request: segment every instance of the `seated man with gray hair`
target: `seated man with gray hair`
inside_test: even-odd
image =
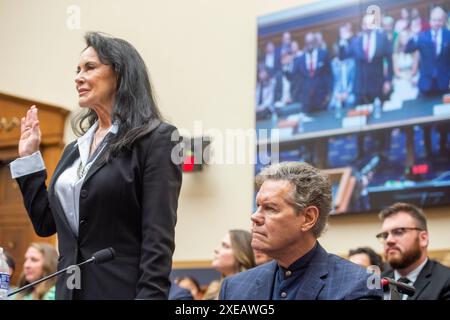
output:
[[[317,300],[370,299],[382,299],[382,289],[375,289],[370,277],[374,277],[361,267],[335,255],[327,253],[317,240],[325,228],[332,203],[331,186],[328,178],[317,169],[306,163],[286,162],[267,167],[255,178],[259,190],[256,199],[257,209],[251,218],[253,223],[252,234],[252,248],[275,258],[272,262],[261,265],[225,279],[222,285],[219,299],[224,300]]]

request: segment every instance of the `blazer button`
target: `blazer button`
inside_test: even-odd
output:
[[[83,226],[87,224],[87,219],[84,219],[80,220],[80,226]]]
[[[87,198],[88,194],[88,191],[86,189],[82,189],[80,193],[81,198]]]

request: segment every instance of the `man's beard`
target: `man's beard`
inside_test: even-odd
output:
[[[391,257],[389,256],[385,257],[387,261],[393,269],[403,269],[408,267],[420,259],[422,253],[421,250],[419,243],[419,238],[416,238],[416,240],[413,247],[410,249],[406,251],[402,252],[399,251],[400,256]]]

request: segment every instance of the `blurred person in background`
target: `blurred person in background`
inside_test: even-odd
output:
[[[413,285],[415,288],[415,294],[411,297],[403,295],[402,299],[415,300],[450,300],[450,269],[435,261],[428,258],[429,235],[427,225],[427,220],[423,211],[419,208],[411,204],[405,203],[396,203],[391,206],[381,211],[379,215],[382,224],[380,233],[375,236],[382,242],[386,262],[390,265],[391,268],[382,273],[382,277],[389,277],[401,282]]]
[[[28,248],[25,254],[25,261],[23,267],[23,272],[19,281],[19,287],[22,287],[51,274],[57,271],[58,254],[55,248],[51,245],[47,243],[32,243]],[[20,300],[55,300],[55,291],[56,277],[53,277],[33,287],[19,293],[13,298]]]
[[[222,277],[220,280],[212,282],[208,287],[203,297],[203,300],[217,300],[218,298],[222,282],[227,277],[255,267],[255,260],[253,250],[251,246],[252,237],[250,232],[243,230],[230,230],[223,238],[220,245],[214,250],[214,258],[212,264],[213,268],[221,273]]]
[[[383,261],[381,256],[375,252],[372,248],[368,247],[358,247],[350,250],[348,256],[348,260],[352,262],[362,266],[362,267],[367,268],[371,266],[375,266],[379,268],[377,269],[382,272],[384,270],[384,266]]]

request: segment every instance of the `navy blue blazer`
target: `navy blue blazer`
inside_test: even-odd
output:
[[[300,56],[298,56],[294,58],[292,64],[293,64],[292,69],[291,71],[284,71],[284,73],[289,81],[290,81],[291,87],[291,96],[293,101],[296,102],[300,103],[301,101],[302,96],[301,88],[302,90],[301,84],[302,86],[302,76],[300,72],[299,73],[300,67],[300,60],[303,55],[303,54]]]
[[[328,254],[318,243],[317,252],[312,259],[303,277],[303,280],[298,285],[298,289],[296,300],[341,300],[364,299],[382,299],[382,290],[368,289],[367,282],[369,275],[365,269],[349,261],[332,254]],[[271,300],[272,296],[273,286],[277,265],[276,260],[223,279],[219,300]]]
[[[418,50],[420,53],[420,76],[418,86],[420,91],[426,93],[432,90],[448,91],[450,79],[450,31],[444,28],[442,31],[442,37],[441,50],[439,56],[436,56],[431,34],[431,29],[420,33],[416,39],[412,38],[408,43],[404,52],[409,53]],[[433,77],[437,83],[437,87],[433,88]]]
[[[363,38],[362,34],[353,38],[349,46],[340,48],[340,57],[347,58],[354,57],[356,65],[355,84],[354,91],[356,96],[361,99],[365,97],[383,97],[383,86],[385,81],[391,81],[393,76],[392,53],[392,43],[387,37],[386,32],[378,30],[376,32],[376,46],[374,54],[371,61],[367,61],[363,46]],[[384,65],[385,61],[387,67],[386,74],[384,71]]]
[[[295,77],[296,73],[301,78],[300,83],[300,88],[299,93],[304,112],[314,112],[326,110],[329,102],[333,84],[333,78],[332,76],[330,62],[327,51],[322,49],[318,49],[317,62],[314,74],[311,78],[310,72],[306,65],[306,55],[304,54],[299,57],[298,60],[294,61],[294,67],[293,72]]]

